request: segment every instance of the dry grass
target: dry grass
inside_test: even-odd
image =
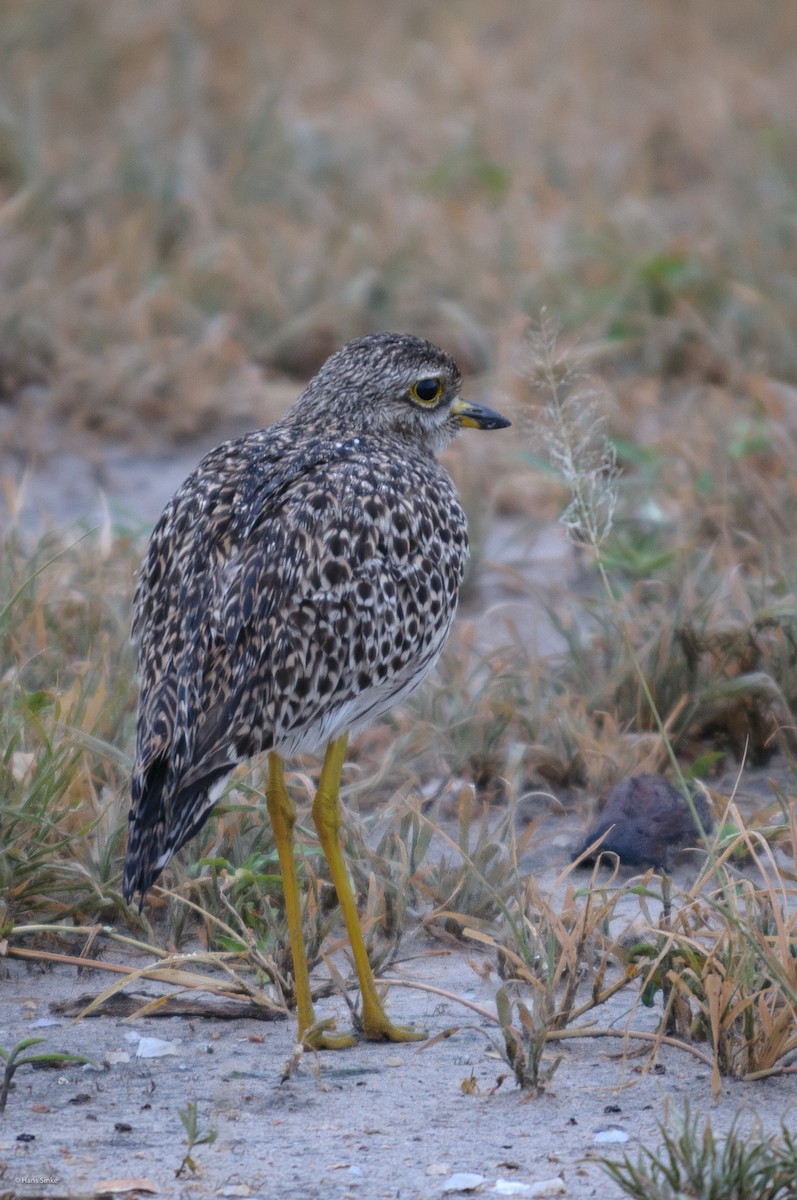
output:
[[[131,656],[124,633],[131,589],[130,548],[121,541],[115,546],[91,533],[64,546],[55,538],[45,539],[31,556],[12,535],[0,545],[0,796],[0,822],[3,832],[0,860],[0,894],[9,918],[45,910],[49,918],[110,914],[122,903],[118,891],[118,857],[122,842],[125,785],[129,770],[128,749],[134,693]]]
[[[719,386],[745,417],[760,403],[751,371],[795,378],[794,85],[791,57],[797,22],[790,0],[771,2],[765,23],[754,0],[676,8],[649,0],[514,4],[431,6],[407,0],[378,15],[361,0],[326,6],[244,0],[228,11],[209,0],[153,6],[139,0],[10,0],[0,34],[0,210],[4,239],[0,310],[0,387],[22,418],[15,433],[31,442],[30,423],[59,418],[123,438],[180,437],[217,423],[220,414],[259,417],[266,388],[253,362],[304,376],[341,340],[374,327],[407,326],[444,341],[471,367],[484,367],[492,346],[511,344],[517,316],[548,304],[567,326],[629,349],[636,372],[622,371],[632,404],[654,378],[669,396],[687,381],[702,397]]]

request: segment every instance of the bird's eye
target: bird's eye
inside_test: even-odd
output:
[[[418,380],[410,389],[410,394],[413,399],[425,405],[430,405],[434,403],[439,399],[442,389],[442,385],[439,379],[431,377]]]

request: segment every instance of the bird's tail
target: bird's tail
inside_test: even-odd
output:
[[[164,794],[168,772],[168,762],[163,758],[158,758],[144,772],[135,770],[131,784],[132,802],[129,816],[128,843],[123,876],[123,894],[127,903],[131,902],[135,893],[139,892],[139,910],[141,910],[147,892],[169,860],[175,848],[169,835],[169,823]]]
[[[171,858],[206,823],[232,766],[226,764],[224,770],[212,773],[167,797],[168,765],[156,759],[143,778],[133,779],[128,841],[123,880],[123,896],[129,904],[135,893],[139,892],[139,911],[143,906],[145,896]]]
[[[123,875],[123,894],[127,903],[131,903],[135,893],[139,892],[139,912],[142,908],[146,894],[156,880],[174,852],[166,843],[162,825],[144,829],[132,819],[129,830],[128,848]]]

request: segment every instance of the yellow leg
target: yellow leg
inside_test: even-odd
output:
[[[328,1032],[329,1023],[316,1023],[313,1007],[302,924],[300,900],[293,848],[293,834],[297,812],[285,786],[282,758],[271,752],[268,758],[268,781],[266,791],[266,803],[272,826],[279,859],[293,962],[298,1014],[298,1040],[306,1042],[315,1048],[336,1049],[356,1044],[353,1035],[335,1035]]]
[[[408,1026],[394,1025],[387,1017],[377,991],[358,917],[354,895],[340,844],[340,820],[339,791],[341,775],[347,747],[347,734],[328,744],[313,808],[313,817],[321,846],[327,860],[342,912],[353,955],[362,997],[362,1025],[365,1036],[370,1040],[385,1040],[398,1042],[424,1039],[426,1033]]]

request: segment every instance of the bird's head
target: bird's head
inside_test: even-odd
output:
[[[354,340],[330,357],[310,383],[297,404],[305,421],[349,435],[360,431],[393,434],[436,453],[443,449],[463,428],[496,429],[507,427],[511,422],[493,410],[463,399],[460,394],[462,380],[458,367],[449,354],[429,342],[410,335],[391,333],[379,333]]]

